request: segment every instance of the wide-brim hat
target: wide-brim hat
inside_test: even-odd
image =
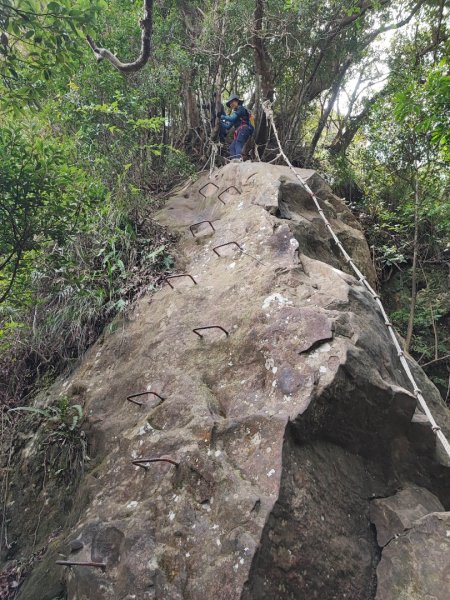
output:
[[[234,93],[229,98],[226,103],[226,106],[230,108],[230,105],[233,100],[236,100],[240,103],[238,104],[243,104],[244,100],[240,99],[238,95]]]

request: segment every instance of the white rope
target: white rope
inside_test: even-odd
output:
[[[259,154],[258,147],[256,143],[256,140],[254,145],[255,153],[256,157],[259,163],[260,161],[261,163],[261,159]]]
[[[218,145],[210,139],[211,149],[211,151],[209,156],[206,162],[200,172],[203,172],[207,170],[208,164],[210,164],[209,173],[209,178],[211,179],[213,171],[214,171],[215,165],[216,156],[218,151]]]
[[[216,156],[218,152],[218,146],[215,142],[211,142],[212,144],[212,149],[210,157],[210,167],[209,178],[211,179],[215,166]]]
[[[450,444],[436,422],[426,402],[424,397],[413,376],[409,365],[397,339],[394,328],[383,306],[379,296],[369,283],[367,279],[355,264],[332,229],[331,225],[324,213],[315,194],[303,179],[297,172],[283,150],[278,134],[274,120],[273,110],[270,101],[264,101],[263,108],[267,119],[271,125],[280,151],[280,154],[301,184],[313,200],[316,207],[325,225],[342,254],[347,264],[349,264],[359,280],[367,289],[379,307],[385,323],[388,329],[402,366],[413,387],[413,392],[419,404],[426,416],[431,426],[433,433],[437,436],[449,458],[450,458]]]

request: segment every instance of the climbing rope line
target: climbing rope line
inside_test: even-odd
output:
[[[216,157],[218,152],[218,144],[211,140],[210,141],[211,149],[210,154],[206,162],[200,172],[203,172],[207,170],[208,165],[210,165],[209,170],[209,177],[210,179],[215,168]]]
[[[218,145],[214,142],[212,142],[212,149],[210,157],[210,165],[209,178],[211,178],[215,168],[216,157],[218,152]]]
[[[272,106],[270,101],[264,101],[263,107],[266,117],[272,128],[278,145],[281,156],[292,171],[303,187],[311,197],[325,225],[342,254],[347,264],[352,268],[358,279],[367,289],[377,304],[380,310],[391,337],[401,364],[406,374],[412,385],[414,394],[419,404],[430,423],[433,433],[437,436],[449,458],[450,458],[450,445],[441,429],[436,422],[427,404],[421,390],[417,385],[408,363],[397,339],[394,328],[384,308],[379,296],[369,283],[366,278],[356,265],[334,232],[320,205],[317,197],[305,181],[296,171],[283,149],[279,137],[274,120],[274,116]]]

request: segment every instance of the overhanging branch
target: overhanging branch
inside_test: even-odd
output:
[[[144,17],[140,24],[142,30],[141,39],[141,49],[139,57],[135,61],[127,63],[121,62],[112,52],[107,49],[98,47],[92,38],[88,34],[86,37],[89,44],[95,55],[97,62],[106,59],[118,70],[125,73],[135,72],[143,68],[150,58],[151,52],[152,21],[153,15],[153,0],[144,0]]]

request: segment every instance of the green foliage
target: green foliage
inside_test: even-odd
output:
[[[39,79],[40,91],[46,90],[46,101],[41,95],[39,111],[23,111],[17,119],[3,121],[0,153],[5,159],[0,179],[3,185],[0,206],[11,213],[12,220],[0,219],[0,264],[8,259],[0,272],[0,289],[7,298],[0,306],[0,395],[4,403],[11,404],[35,388],[45,387],[55,375],[72,363],[98,336],[105,324],[119,312],[126,312],[135,297],[154,287],[159,273],[172,267],[169,251],[172,239],[151,220],[151,212],[159,205],[153,193],[167,189],[194,171],[184,151],[171,145],[167,132],[166,118],[152,112],[164,98],[171,96],[171,87],[179,74],[175,70],[171,81],[166,78],[171,61],[161,64],[165,76],[153,86],[150,79],[135,85],[105,65],[97,65],[88,46],[83,42],[74,53],[66,54],[67,63],[53,67],[50,80],[40,79],[38,66],[23,65],[23,75],[30,87]],[[113,2],[99,16],[101,26],[113,32],[115,49],[130,53],[130,40],[135,38],[137,20],[141,6]],[[98,3],[83,15],[87,24]],[[20,102],[9,94],[8,106],[18,106]],[[54,25],[64,27],[59,19]]]
[[[381,250],[381,261],[383,265],[390,266],[394,266],[398,267],[401,264],[406,262],[405,256],[400,252],[397,247],[393,245],[391,246],[383,245],[380,250]]]
[[[3,158],[0,176],[0,213],[1,217],[0,236],[0,303],[6,299],[11,290],[16,277],[21,277],[27,264],[42,248],[53,244],[64,245],[74,229],[82,222],[85,211],[89,209],[104,196],[105,192],[102,186],[90,181],[83,170],[70,163],[70,154],[57,140],[46,137],[38,126],[31,122],[26,134],[21,128],[11,122],[0,128],[0,154]]]
[[[87,115],[86,119],[78,118],[76,130],[72,129],[73,94],[77,93],[72,84],[69,97],[49,102],[48,110],[31,118],[25,113],[14,125],[7,121],[0,131],[1,152],[5,159],[0,178],[0,209],[6,217],[0,220],[0,289],[5,300],[0,306],[0,394],[7,405],[29,391],[31,385],[44,385],[95,340],[105,323],[119,312],[126,311],[134,297],[152,287],[158,272],[171,268],[172,260],[167,251],[171,239],[151,221],[152,199],[146,196],[154,167],[150,161],[141,167],[138,157],[145,151],[160,167],[158,182],[167,176],[183,178],[191,168],[183,153],[166,145],[157,147],[149,137],[141,144],[141,131],[147,136],[154,134],[148,127],[134,127],[134,113],[129,109],[120,125],[125,134],[111,145],[111,132],[97,140],[91,131],[99,128],[91,111],[80,111],[78,115]],[[160,120],[154,119],[155,130],[158,135]],[[157,152],[147,148],[154,145]]]
[[[23,406],[10,409],[9,413],[25,412],[39,419],[40,425],[37,437],[39,447],[37,452],[43,455],[45,470],[52,476],[68,483],[73,484],[82,472],[85,464],[89,459],[87,452],[87,441],[82,426],[84,414],[82,405],[76,404],[71,404],[68,398],[64,396],[53,406],[42,408],[31,406]]]
[[[412,351],[423,364],[440,356],[444,356],[448,354],[450,338],[446,325],[447,320],[450,313],[450,294],[448,287],[446,270],[442,267],[427,270],[420,273],[412,345]],[[409,314],[409,297],[410,275],[407,271],[399,277],[399,282],[396,293],[396,303],[398,307],[391,312],[391,318],[401,333],[406,331]]]
[[[409,81],[405,87],[394,96],[394,114],[398,122],[412,126],[417,134],[427,136],[435,151],[445,160],[450,161],[450,130],[448,116],[450,112],[450,78],[449,71],[450,43],[447,42],[446,53],[441,60],[427,71],[424,79]]]
[[[450,341],[446,326],[450,313],[447,269],[450,233],[450,205],[447,194],[450,187],[448,141],[448,117],[450,105],[450,92],[448,74],[448,44],[442,55],[435,53],[434,60],[416,60],[422,44],[429,43],[423,33],[412,38],[406,35],[397,41],[391,60],[391,73],[386,91],[374,106],[363,130],[346,157],[339,157],[334,166],[340,178],[339,186],[353,180],[362,194],[354,206],[359,212],[371,245],[374,249],[381,281],[384,285],[384,299],[390,310],[390,316],[401,334],[406,336],[411,304],[411,274],[414,243],[415,216],[417,212],[418,234],[417,253],[418,257],[417,294],[411,351],[420,362],[425,363],[450,353]],[[430,373],[437,381],[446,379],[446,362],[442,361],[433,366]],[[445,395],[448,388],[441,387]]]
[[[15,121],[4,119],[0,131],[2,170],[0,177],[0,294],[6,298],[0,306],[0,393],[6,402],[16,401],[36,384],[44,386],[92,343],[117,312],[126,312],[135,297],[154,287],[160,273],[172,268],[171,238],[150,219],[162,195],[206,163],[211,122],[211,102],[220,63],[222,71],[222,92],[225,97],[233,88],[249,99],[255,93],[257,114],[261,80],[255,78],[254,27],[254,0],[191,3],[155,2],[151,62],[140,72],[124,77],[105,60],[98,64],[83,37],[89,31],[97,42],[127,61],[139,54],[142,2],[129,0],[93,1],[0,0],[0,110],[15,112]],[[437,159],[446,161],[448,142],[444,111],[448,101],[447,59],[438,47],[435,59],[415,60],[414,41],[406,36],[392,50],[392,91],[374,107],[372,118],[352,151],[351,160],[336,164],[341,183],[353,179],[364,192],[364,206],[355,206],[371,225],[370,238],[379,250],[380,269],[408,270],[411,252],[413,198],[410,178],[418,164],[423,198],[420,209],[422,258],[442,260],[450,217],[444,198],[448,177],[435,166]],[[266,4],[260,34],[275,92],[280,134],[287,150],[301,162],[305,146],[312,139],[343,63],[351,56],[355,69],[376,55],[366,42],[380,25],[392,23],[401,3],[369,5],[363,12],[353,0],[334,0],[330,2],[276,0]],[[425,47],[433,39],[429,25],[438,8],[425,6],[421,14],[430,17],[415,38]],[[322,145],[315,156],[324,161],[327,151]],[[358,200],[347,194],[354,207]]]
[[[140,207],[140,199],[131,196],[127,207],[115,207],[110,199],[88,212],[82,227],[61,245],[54,243],[42,247],[42,251],[36,251],[22,269],[23,277],[16,280],[12,294],[13,302],[5,302],[0,308],[0,319],[3,324],[0,339],[0,373],[3,401],[9,403],[23,394],[31,383],[45,385],[49,375],[57,373],[96,339],[105,323],[118,313],[126,311],[134,297],[153,286],[158,273],[171,267],[172,261],[167,251],[171,240],[162,230],[145,218],[147,208]]]
[[[30,406],[18,407],[10,409],[10,412],[15,412],[22,411],[45,417],[46,422],[60,431],[62,435],[66,433],[73,432],[81,423],[83,416],[83,409],[81,405],[71,405],[67,396],[63,396],[58,402],[56,406],[51,406],[46,408],[42,408]]]
[[[0,96],[0,111],[15,111],[25,105],[37,102],[45,89],[45,81],[49,80],[56,70],[68,70],[73,67],[80,55],[80,42],[82,28],[92,23],[99,10],[104,9],[108,4],[103,0],[61,0],[48,2],[39,0],[1,0],[0,5],[0,80],[3,84],[3,92]]]

